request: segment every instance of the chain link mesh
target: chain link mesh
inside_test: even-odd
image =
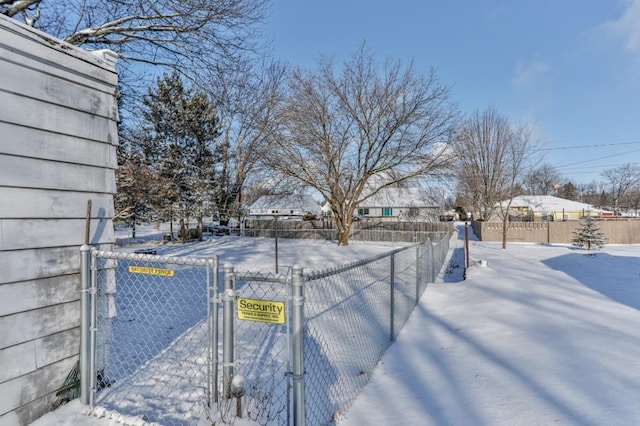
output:
[[[160,258],[142,255],[101,253],[96,253],[95,272],[100,304],[111,305],[110,314],[98,308],[98,336],[113,336],[98,338],[97,367],[99,382],[96,403],[109,410],[161,424],[191,424],[206,415],[205,407],[210,391],[208,379],[212,361],[209,349],[211,323],[208,319],[208,294],[214,283],[215,262],[198,259]],[[101,352],[99,343],[102,338],[106,344]]]
[[[369,379],[383,354],[398,334],[429,283],[434,281],[442,264],[433,263],[433,260],[444,259],[448,250],[449,238],[444,238],[434,245],[429,242],[349,265],[315,273],[307,274],[305,288],[305,323],[306,417],[309,424],[320,425],[333,424],[340,420]]]

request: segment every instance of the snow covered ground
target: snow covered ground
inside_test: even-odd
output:
[[[340,425],[547,425],[631,425],[640,424],[640,410],[637,406],[640,386],[640,246],[616,245],[593,254],[567,246],[511,243],[502,251],[499,243],[470,241],[470,258],[473,265],[467,272],[467,280],[456,282],[449,273],[461,268],[445,267],[437,282],[429,286],[397,340],[386,353],[371,380],[342,421]],[[317,268],[313,262],[334,264],[372,255],[392,247],[374,244],[356,243],[348,247],[337,247],[331,243],[291,241],[291,246],[283,239],[280,244],[280,260],[285,267],[298,263],[313,270]],[[252,252],[238,245],[243,240],[231,237],[217,237],[200,244],[200,253],[218,253],[224,261],[255,266],[260,261],[265,268],[273,267],[271,253],[273,239],[252,240]],[[138,422],[129,418],[100,418],[83,415],[87,411],[77,400],[38,420],[35,425],[69,424],[102,426]],[[459,263],[462,229],[452,244],[451,252]],[[194,247],[165,246],[162,250],[182,250],[194,252]]]

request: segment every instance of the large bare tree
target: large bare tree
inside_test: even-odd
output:
[[[272,192],[276,181],[270,174],[271,170],[264,167],[265,152],[269,149],[269,141],[277,122],[277,107],[283,95],[283,88],[287,75],[287,65],[276,61],[265,61],[261,62],[245,62],[233,72],[226,74],[219,82],[215,89],[222,134],[220,151],[221,159],[221,173],[225,180],[223,184],[225,189],[220,195],[219,206],[224,205],[223,221],[236,214],[240,220],[245,206],[264,193],[259,189],[266,186],[265,191]]]
[[[359,203],[386,187],[395,186],[426,175],[436,176],[448,166],[451,158],[440,142],[449,139],[457,117],[456,107],[450,102],[449,90],[439,83],[434,70],[425,76],[417,73],[411,64],[404,66],[400,61],[386,60],[380,65],[364,44],[338,68],[331,58],[320,57],[317,71],[297,69],[289,79],[288,96],[281,106],[280,127],[276,136],[272,141],[271,164],[280,172],[296,179],[318,192],[330,206],[338,231],[338,244],[348,245],[353,214]]]
[[[523,184],[526,191],[529,195],[557,195],[562,186],[562,176],[556,168],[549,164],[543,164],[531,170],[524,178]]]
[[[502,247],[506,249],[506,244],[509,221],[509,212],[513,198],[520,187],[519,181],[531,168],[537,162],[538,144],[533,140],[530,126],[525,125],[515,126],[506,117],[499,114],[492,106],[483,112],[477,111],[466,120],[461,127],[458,137],[459,142],[460,190],[470,194],[476,205],[472,207],[480,213],[482,220],[489,220],[497,206],[503,225],[503,238]]]
[[[608,182],[611,192],[611,199],[616,217],[620,215],[621,203],[625,197],[640,181],[640,167],[634,164],[626,164],[621,166],[603,171],[602,175]]]
[[[265,15],[269,0],[50,0],[0,0],[0,13],[14,17],[68,43],[90,49],[110,49],[119,55],[120,74],[127,88],[136,82],[143,89],[158,76],[165,72],[177,71],[194,81],[210,81],[209,77],[234,68],[239,57],[244,53],[259,50],[259,24]],[[163,68],[158,72],[148,73],[149,69],[145,64]]]

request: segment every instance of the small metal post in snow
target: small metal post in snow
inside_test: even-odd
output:
[[[224,276],[223,311],[223,394],[225,399],[231,398],[231,384],[234,373],[234,355],[233,351],[234,331],[234,315],[235,293],[234,267],[229,264],[225,264],[223,268]]]
[[[420,294],[420,286],[421,270],[422,266],[420,262],[420,251],[423,244],[421,244],[416,246],[416,262],[415,260],[416,268],[416,304],[420,303],[419,302]]]
[[[390,259],[390,341],[395,341],[394,318],[394,306],[395,302],[394,298],[395,286],[395,254],[391,254]]]
[[[465,222],[465,246],[466,268],[469,268],[469,233],[468,228],[469,226],[468,222]]]
[[[304,426],[305,422],[305,396],[304,365],[304,283],[303,268],[298,265],[294,265],[292,269],[292,278],[291,282],[292,288],[292,335],[293,369],[292,373],[293,385],[293,421],[295,426]]]
[[[275,247],[275,273],[279,272],[278,251],[278,213],[274,213],[276,214],[273,214],[274,220],[274,227]]]

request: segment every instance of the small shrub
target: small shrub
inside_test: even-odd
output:
[[[195,229],[187,229],[186,232],[186,240],[198,239],[199,237],[198,229],[197,228]],[[178,238],[182,239],[182,230],[178,230]]]

